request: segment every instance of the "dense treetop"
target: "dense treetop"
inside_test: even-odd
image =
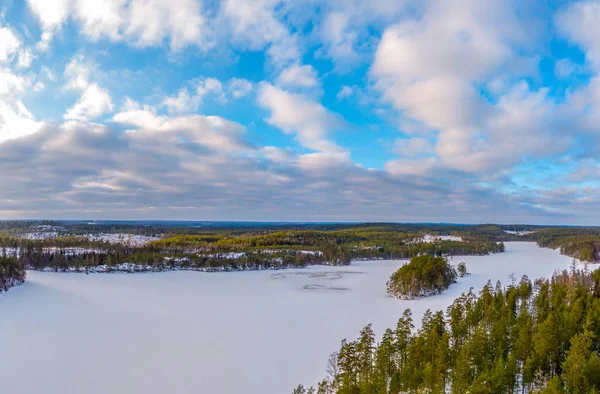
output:
[[[550,280],[540,279],[533,283],[525,276],[520,282],[507,286],[487,284],[479,293],[469,292],[456,299],[446,312],[426,312],[419,329],[414,328],[410,309],[399,319],[396,327],[386,330],[378,343],[370,325],[362,330],[358,339],[354,341],[343,340],[339,351],[333,354],[328,364],[327,377],[314,389],[297,388],[294,393],[316,392],[320,394],[437,393],[503,394],[507,393],[588,394],[600,392],[600,272],[572,271],[557,272]]]
[[[10,257],[0,256],[0,293],[8,290],[9,288],[23,283],[26,277],[26,273],[22,265],[16,257]]]
[[[425,255],[414,257],[406,264],[393,273],[387,283],[387,293],[399,299],[411,299],[438,294],[449,287],[451,284],[456,282],[457,274],[456,270],[451,266],[445,258]]]

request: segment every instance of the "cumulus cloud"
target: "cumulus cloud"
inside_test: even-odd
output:
[[[83,91],[78,102],[68,109],[64,115],[64,119],[77,120],[84,120],[93,119],[112,111],[113,108],[110,96],[106,91],[100,88],[97,84],[93,83],[86,87]]]
[[[166,97],[163,101],[164,105],[168,108],[169,113],[180,113],[193,112],[199,107],[200,101],[197,96],[191,96],[189,93],[187,88],[183,88],[178,91],[177,96],[170,96]]]
[[[0,96],[8,96],[12,97],[24,92],[26,88],[30,85],[30,79],[21,75],[14,74],[10,69],[6,68],[0,68]]]
[[[320,32],[320,37],[324,45],[323,48],[327,56],[339,62],[343,62],[346,64],[352,64],[357,61],[358,55],[356,48],[358,44],[358,33],[354,27],[350,24],[350,19],[348,15],[342,12],[333,11],[328,13],[321,25]]]
[[[85,120],[94,119],[113,110],[112,100],[108,92],[97,84],[89,80],[93,70],[93,66],[85,62],[82,56],[75,56],[67,65],[65,69],[65,77],[68,78],[67,88],[81,93],[79,100],[71,107],[66,111],[63,117],[69,120]]]
[[[484,3],[468,1],[433,1],[419,19],[406,19],[386,30],[379,45],[371,72],[377,87],[388,101],[408,119],[421,123],[425,130],[435,129],[438,133],[434,151],[444,165],[463,171],[490,174],[516,164],[534,149],[538,155],[558,153],[568,147],[568,142],[561,138],[561,112],[548,97],[545,90],[531,91],[525,82],[504,82],[502,89],[493,89],[501,95],[496,103],[490,102],[476,86],[497,80],[497,74],[507,69],[521,70],[524,60],[518,48],[527,47],[527,34],[510,3],[498,1]],[[520,75],[519,71],[512,74],[513,80]]]
[[[185,141],[196,146],[227,152],[250,150],[250,145],[244,142],[240,138],[244,132],[244,128],[238,124],[216,116],[204,116],[196,115],[171,117],[157,115],[156,108],[141,105],[129,99],[125,104],[121,111],[114,115],[113,121],[128,126],[136,127],[128,132],[132,139],[142,140],[152,135],[161,134],[166,138],[172,138],[176,140],[184,137]]]
[[[556,17],[556,23],[560,31],[573,42],[581,46],[586,52],[586,58],[594,68],[600,69],[600,41],[596,34],[598,23],[600,23],[600,3],[596,1],[584,1],[582,2],[577,2],[561,10]]]
[[[253,83],[245,79],[237,78],[232,78],[229,82],[228,92],[234,99],[238,99],[246,96],[250,94],[253,88]]]
[[[260,106],[269,110],[271,114],[267,121],[270,124],[289,134],[294,133],[299,142],[304,146],[314,150],[326,152],[338,152],[343,151],[340,147],[327,139],[330,130],[339,127],[342,123],[341,119],[327,110],[320,104],[301,95],[288,92],[264,82],[259,89],[258,102]]]
[[[375,49],[378,38],[375,32],[383,27],[391,21],[396,21],[408,9],[414,10],[420,8],[422,3],[410,0],[388,1],[377,0],[373,1],[347,0],[343,1],[336,0],[327,3],[323,8],[322,16],[315,29],[315,34],[319,39],[321,46],[317,55],[330,59],[334,62],[336,72],[350,73],[355,66],[368,60]]]
[[[599,106],[600,102],[600,39],[595,32],[597,24],[600,23],[600,3],[593,1],[586,1],[571,4],[560,10],[556,16],[555,21],[560,33],[572,43],[580,47],[585,54],[585,68],[590,71],[592,75],[586,85],[579,89],[569,91],[568,102],[577,115],[574,121],[574,126],[598,134],[598,122],[600,118]],[[561,59],[557,64],[557,76],[564,74],[568,75],[581,70],[581,66],[575,64],[569,59]],[[590,153],[595,155],[595,151]]]
[[[436,159],[432,157],[428,158],[422,159],[401,159],[389,161],[385,165],[385,169],[391,174],[397,176],[399,175],[404,176],[421,176],[429,174],[436,164]]]
[[[319,86],[318,73],[311,65],[300,65],[296,63],[283,70],[279,76],[277,77],[276,84],[284,88],[291,88],[312,89]]]
[[[168,96],[163,99],[163,103],[167,108],[170,113],[189,113],[196,112],[205,100],[209,99],[222,105],[227,104],[229,99],[237,100],[250,94],[254,85],[249,81],[244,79],[233,78],[224,85],[220,80],[213,78],[198,78],[187,82],[175,95]]]
[[[43,31],[40,43],[40,49],[47,49],[54,36],[60,31],[69,18],[79,25],[83,34],[92,41],[104,39],[114,42],[125,41],[139,47],[147,47],[158,46],[167,40],[173,49],[180,49],[187,46],[194,45],[204,49],[213,46],[211,33],[206,24],[200,2],[193,0],[183,0],[175,2],[167,0],[106,0],[102,1],[86,0],[27,0],[30,9],[38,19]]]
[[[7,27],[0,27],[0,63],[5,63],[17,52],[21,45],[19,38],[15,35],[11,29]]]
[[[394,143],[393,150],[398,153],[402,156],[407,157],[411,157],[420,156],[424,154],[429,154],[433,152],[433,148],[429,140],[423,138],[417,137],[405,139],[397,139]]]
[[[555,64],[555,74],[558,78],[562,79],[566,79],[577,73],[582,71],[582,66],[573,62],[573,61],[567,58],[558,60]]]
[[[277,10],[285,9],[282,5],[283,1],[273,0],[223,0],[220,6],[220,18],[228,28],[228,32],[223,34],[231,35],[235,45],[253,50],[260,50],[265,49],[274,64],[279,67],[298,60],[300,56],[296,37],[280,19]]]
[[[20,100],[16,100],[12,103],[0,99],[0,143],[9,140],[19,138],[33,134],[39,131],[43,126],[43,122],[37,122],[25,106]]]

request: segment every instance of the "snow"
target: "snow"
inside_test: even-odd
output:
[[[441,241],[450,241],[463,242],[462,237],[458,236],[446,235],[436,235],[436,236],[428,234],[426,234],[422,237],[417,238],[412,242],[415,243],[420,243],[418,242],[427,243],[433,243]]]
[[[123,233],[92,233],[80,235],[67,233],[64,228],[49,226],[37,226],[30,232],[22,234],[22,238],[34,240],[44,240],[56,238],[62,236],[70,235],[83,237],[93,241],[105,242],[113,244],[119,243],[132,246],[140,246],[153,241],[161,239],[161,236],[151,236]]]
[[[502,230],[506,233],[509,234],[516,235],[520,236],[527,235],[534,233],[534,231],[530,231],[526,230],[519,231],[507,230]]]
[[[261,253],[269,254],[282,253],[280,252],[295,253],[309,255],[313,255],[320,256],[322,255],[322,251],[301,250],[287,249],[264,249],[259,251]]]
[[[48,231],[52,232],[53,231],[55,232],[66,231],[66,228],[62,226],[46,225],[39,225],[35,226],[32,226],[31,229],[37,231],[43,231],[48,232]]]
[[[385,284],[390,274],[401,265],[400,261],[365,261],[342,267],[319,266],[301,269],[220,273],[176,272],[99,275],[38,272],[28,272],[28,282],[0,295],[0,348],[4,357],[0,357],[0,386],[4,392],[15,394],[105,394],[212,393],[289,394],[297,384],[316,384],[325,374],[326,361],[330,353],[338,349],[342,338],[356,339],[360,329],[371,322],[376,333],[381,336],[385,328],[393,327],[405,308],[411,308],[418,322],[426,309],[443,310],[458,296],[472,287],[479,289],[490,279],[508,284],[511,272],[519,279],[523,273],[532,278],[551,275],[554,270],[568,268],[571,259],[549,249],[541,249],[532,243],[506,243],[506,253],[487,256],[453,257],[452,265],[464,260],[471,275],[460,279],[443,294],[424,299],[400,301],[387,296]]]
[[[23,234],[22,237],[31,240],[44,240],[56,238],[63,235],[59,233],[54,231],[46,232],[39,232],[35,231],[37,232],[31,232]]]
[[[141,246],[147,243],[161,239],[159,236],[147,236],[134,234],[118,233],[102,233],[98,234],[88,234],[82,235],[92,241],[98,241],[107,242],[113,244],[121,243],[126,245],[137,246]]]
[[[211,258],[232,259],[238,259],[245,256],[247,254],[243,252],[229,252],[227,253],[207,254],[197,254],[200,256]]]

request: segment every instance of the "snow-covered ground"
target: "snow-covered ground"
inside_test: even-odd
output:
[[[92,241],[98,241],[107,242],[113,244],[120,243],[133,246],[140,246],[152,241],[158,240],[161,238],[158,236],[149,236],[133,234],[117,233],[101,233],[97,234],[88,234],[82,235]]]
[[[140,246],[152,241],[159,240],[161,236],[150,236],[134,234],[120,233],[92,233],[88,234],[78,235],[79,236],[87,238],[91,241],[107,242],[113,244],[119,243],[134,246]],[[22,234],[22,238],[25,238],[33,240],[43,240],[55,238],[60,236],[77,235],[66,232],[66,230],[50,226],[37,226],[27,233]]]
[[[420,243],[418,242],[427,243],[434,243],[440,241],[452,241],[463,242],[462,237],[458,236],[446,235],[436,235],[426,234],[422,237],[417,238],[412,242],[415,243]]]
[[[385,284],[390,274],[401,265],[400,261],[364,261],[345,267],[312,267],[304,269],[223,273],[177,272],[101,275],[75,275],[60,273],[29,272],[27,283],[0,295],[0,384],[3,392],[14,394],[106,394],[163,394],[204,393],[289,394],[298,383],[315,384],[324,376],[327,359],[344,337],[355,339],[361,327],[371,322],[378,336],[388,327],[393,327],[404,309],[411,308],[418,321],[428,307],[434,310],[445,309],[453,299],[471,287],[480,288],[490,279],[508,283],[510,274],[514,272],[519,280],[523,273],[532,278],[551,275],[555,269],[568,268],[571,259],[549,249],[541,249],[532,243],[506,243],[506,253],[487,256],[454,257],[451,262],[455,265],[464,260],[471,275],[461,279],[443,294],[420,300],[400,301],[387,296]]]
[[[523,230],[519,231],[507,230],[502,230],[506,233],[509,234],[522,236],[524,235],[528,235],[534,233],[534,231]]]

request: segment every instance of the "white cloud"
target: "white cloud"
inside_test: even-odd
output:
[[[393,150],[402,156],[407,157],[414,157],[419,156],[424,154],[428,154],[432,153],[433,149],[431,143],[426,139],[418,137],[413,137],[406,139],[397,139],[394,143]]]
[[[20,97],[26,93],[32,82],[32,77],[28,75],[20,75],[14,72],[14,67],[25,68],[31,64],[32,53],[23,47],[21,41],[9,27],[0,27],[0,143],[33,134],[40,130],[43,125],[41,122],[37,122],[21,100]],[[16,59],[13,69],[10,64]],[[2,16],[0,12],[0,21]]]
[[[512,75],[513,80],[530,68],[521,66],[524,61],[517,48],[527,47],[528,36],[509,3],[497,0],[485,2],[448,0],[430,2],[420,18],[407,19],[385,30],[377,51],[371,74],[383,95],[407,120],[421,123],[424,130],[436,130],[439,134],[434,150],[445,166],[468,172],[494,172],[522,159],[528,151],[516,142],[522,137],[524,141],[543,137],[544,133],[535,128],[547,123],[543,116],[553,114],[554,109],[543,91],[529,93],[528,88],[518,84],[513,90],[510,83],[497,92],[507,94],[494,106],[475,86],[491,82],[505,69],[517,70]],[[513,105],[531,105],[537,116],[526,117]],[[510,121],[512,130],[498,129],[499,124]],[[542,149],[549,153],[553,149]],[[497,144],[506,145],[502,149]]]
[[[173,138],[180,141],[182,136],[194,143],[221,152],[246,151],[250,149],[250,145],[241,140],[245,130],[241,125],[216,116],[191,115],[170,117],[157,115],[155,108],[142,106],[130,100],[125,103],[121,111],[114,115],[113,121],[128,126],[134,126],[137,130],[129,132],[129,137],[140,142],[158,133],[166,137]]]
[[[48,80],[52,82],[56,82],[57,80],[57,78],[54,72],[49,68],[45,66],[42,66],[40,74],[45,76]]]
[[[38,46],[40,50],[47,50],[50,42],[51,42],[56,32],[60,30],[63,24],[67,19],[70,9],[71,0],[54,0],[50,1],[46,0],[27,0],[27,3],[32,12],[36,15],[42,28],[42,36]]]
[[[583,1],[574,3],[560,11],[557,15],[556,19],[556,23],[562,34],[572,41],[583,48],[586,52],[586,60],[590,62],[595,69],[600,69],[600,39],[597,34],[597,28],[600,23],[600,3],[596,1]]]
[[[18,75],[12,73],[10,69],[4,68],[0,68],[0,97],[3,96],[15,97],[24,92],[26,88],[30,86],[30,82],[28,78]]]
[[[233,78],[229,81],[229,85],[228,92],[234,99],[238,99],[246,96],[250,94],[253,88],[253,84],[249,81],[244,79],[237,78]]]
[[[102,1],[88,0],[27,0],[30,8],[39,21],[43,31],[40,48],[45,50],[55,35],[69,18],[78,23],[84,35],[89,39],[95,41],[106,39],[114,42],[125,41],[135,46],[144,47],[160,46],[164,41],[168,41],[172,49],[176,50],[192,45],[205,49],[213,45],[211,32],[207,27],[199,1],[193,0],[182,0],[175,2],[167,0],[106,0]]]
[[[199,78],[187,82],[184,87],[180,88],[176,95],[168,96],[163,99],[163,103],[168,109],[169,113],[188,113],[195,112],[203,103],[207,97],[222,105],[227,104],[227,93],[236,99],[248,95],[253,85],[248,81],[241,79],[232,79],[226,92],[222,83],[218,79],[212,78]]]
[[[429,157],[431,158],[419,159],[402,159],[390,161],[385,164],[385,170],[395,176],[423,176],[429,174],[437,163],[435,158]]]
[[[195,96],[193,97],[189,95],[187,88],[183,88],[178,91],[177,96],[169,96],[164,99],[164,105],[167,106],[169,113],[181,113],[192,112],[196,111],[200,103],[199,97]]]
[[[11,29],[6,27],[0,27],[0,63],[5,63],[10,60],[13,54],[17,53],[21,45],[19,38],[15,35]]]
[[[76,120],[83,121],[97,118],[113,110],[112,100],[108,92],[97,84],[89,80],[94,68],[93,66],[85,62],[82,56],[75,56],[66,67],[64,74],[68,79],[67,88],[81,93],[79,100],[71,107],[66,112],[63,117],[68,120]]]
[[[321,19],[315,23],[314,34],[321,44],[321,48],[317,51],[317,55],[331,59],[335,63],[335,72],[350,73],[357,64],[364,63],[369,60],[379,39],[378,31],[393,21],[398,21],[403,15],[407,9],[415,13],[428,2],[422,2],[410,0],[398,0],[394,1],[378,0],[367,1],[357,0],[334,0],[323,4],[320,13]]]
[[[268,159],[278,163],[283,163],[292,161],[293,157],[292,153],[288,149],[284,149],[272,146],[264,146],[260,148],[260,153]]]
[[[67,88],[74,90],[84,90],[90,83],[89,79],[93,71],[93,66],[85,61],[84,57],[80,55],[76,55],[70,61],[65,68],[64,75],[68,79]]]
[[[213,96],[215,100],[223,104],[226,103],[227,100],[224,94],[222,83],[218,79],[212,78],[203,78],[195,82],[195,89],[197,96],[201,99],[208,95]]]
[[[559,59],[555,64],[555,74],[558,78],[562,79],[566,79],[579,72],[582,70],[582,67],[569,59]]]
[[[20,50],[18,54],[18,59],[17,66],[20,68],[29,68],[31,65],[34,58],[35,58],[31,51],[27,49],[23,50]]]
[[[93,83],[84,88],[80,98],[76,104],[67,110],[64,116],[65,119],[74,120],[83,120],[94,119],[113,110],[111,98],[107,91],[102,89],[97,84]]]
[[[346,85],[342,85],[344,86],[341,86],[336,96],[337,100],[341,101],[352,96],[354,93],[354,88]]]
[[[303,170],[326,177],[336,174],[340,171],[344,171],[353,168],[354,164],[352,161],[348,152],[337,149],[338,150],[329,150],[304,154],[297,157],[296,163],[297,167]]]
[[[281,87],[286,88],[291,88],[312,89],[319,86],[318,73],[311,65],[302,65],[294,63],[282,71],[281,74],[277,77],[276,84]]]
[[[43,91],[45,88],[45,84],[42,82],[40,81],[36,83],[35,84],[33,87],[33,91],[37,93]]]
[[[261,50],[266,48],[267,53],[274,64],[279,67],[299,60],[300,54],[295,37],[279,19],[277,13],[277,8],[281,6],[282,2],[278,0],[225,0],[221,2],[220,16],[227,27],[227,34],[231,36],[235,45],[252,50]]]
[[[547,88],[532,92],[526,82],[520,82],[512,87],[506,94],[502,96],[494,110],[482,125],[481,131],[467,133],[458,129],[446,131],[440,134],[434,150],[446,165],[467,172],[493,173],[516,165],[525,157],[542,158],[565,152],[570,146],[573,136],[565,132],[571,123],[569,109],[556,105],[548,95]]]
[[[349,17],[346,13],[333,11],[327,15],[322,23],[320,30],[320,38],[323,43],[326,54],[335,61],[339,63],[350,64],[356,63],[359,56],[356,49],[358,38],[358,32],[355,27],[351,24]]]
[[[323,152],[343,152],[341,148],[327,139],[329,131],[342,123],[338,117],[326,110],[323,106],[300,95],[287,92],[279,88],[266,83],[262,83],[259,90],[258,101],[259,105],[269,110],[271,114],[267,122],[288,134],[295,133],[298,140],[304,147]]]
[[[32,115],[20,100],[15,100],[12,105],[5,101],[0,100],[0,144],[5,141],[23,137],[36,133],[43,127],[43,123],[35,121]]]

